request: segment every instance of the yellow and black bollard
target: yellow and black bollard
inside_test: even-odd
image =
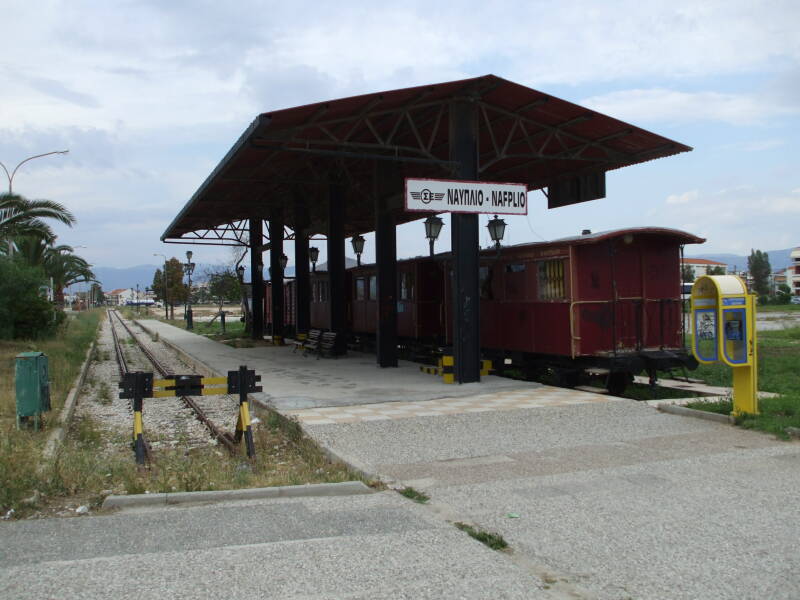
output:
[[[236,426],[235,439],[238,443],[244,438],[248,458],[255,458],[255,450],[251,423],[249,411],[249,402],[247,397],[248,393],[261,392],[262,386],[256,386],[256,382],[260,381],[261,377],[255,374],[255,370],[248,370],[246,366],[240,366],[239,371],[228,371],[228,394],[239,394],[239,412]]]
[[[121,391],[119,397],[123,399],[131,399],[134,417],[133,424],[133,446],[137,464],[143,465],[145,461],[145,444],[143,434],[143,420],[142,415],[144,398],[153,396],[153,374],[139,371],[125,374],[119,384]]]

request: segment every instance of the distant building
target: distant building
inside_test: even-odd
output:
[[[794,248],[790,254],[791,263],[786,272],[787,284],[791,289],[791,293],[796,296],[800,296],[800,247]]]
[[[705,275],[707,275],[709,270],[716,267],[722,267],[727,275],[727,264],[707,259],[697,258],[685,258],[681,260],[683,266],[690,266],[693,270],[696,278]]]
[[[791,277],[791,273],[792,267],[786,269],[775,271],[771,274],[770,287],[772,293],[774,294],[778,292],[781,285],[787,284],[791,286],[789,283]]]
[[[107,300],[107,304],[113,306],[120,306],[124,305],[129,301],[133,301],[136,292],[130,288],[120,288],[107,292],[103,292]]]

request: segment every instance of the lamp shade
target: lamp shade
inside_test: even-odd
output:
[[[193,255],[193,253],[192,251],[188,251],[186,252],[187,262],[191,262],[191,259]]]
[[[282,270],[285,270],[288,263],[288,257],[284,254],[283,254],[280,259],[280,265]]]
[[[506,225],[504,220],[495,215],[494,218],[487,223],[487,228],[493,242],[498,246],[503,239]]]
[[[443,226],[443,222],[441,218],[437,216],[433,215],[428,217],[424,222],[425,228],[425,234],[427,239],[431,241],[437,240]]]
[[[241,264],[237,269],[237,274],[240,281],[240,282],[244,280],[245,267]]]
[[[310,261],[315,264],[318,260],[319,256],[319,248],[312,246],[313,247],[309,247],[308,253],[309,255]]]
[[[358,255],[362,254],[364,249],[365,239],[361,234],[352,237],[351,241],[354,252]]]

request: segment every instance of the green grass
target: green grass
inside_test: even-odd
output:
[[[9,424],[14,424],[16,411],[15,390],[15,358],[18,353],[29,351],[41,351],[47,355],[50,380],[51,400],[54,412],[61,408],[83,362],[87,349],[96,335],[97,327],[102,311],[81,312],[76,318],[69,317],[51,340],[22,340],[0,341],[0,432],[5,431]]]
[[[800,305],[794,304],[786,304],[784,305],[760,305],[756,308],[758,313],[781,312],[796,312],[800,311]]]
[[[459,529],[465,532],[473,538],[494,550],[502,550],[508,547],[508,545],[501,535],[480,530],[468,524],[460,522],[453,523]]]
[[[400,494],[407,498],[419,503],[424,504],[430,500],[429,496],[423,493],[418,491],[411,487],[405,487],[404,489],[400,490]]]
[[[758,332],[758,390],[781,394],[778,398],[759,398],[759,414],[738,416],[735,423],[742,427],[771,433],[783,439],[788,439],[785,427],[800,427],[800,378],[797,373],[800,362],[800,326],[781,330]],[[711,385],[730,387],[732,383],[732,369],[724,365],[702,365],[691,375]],[[729,415],[732,409],[731,401],[713,402],[699,402],[688,404],[686,407]]]

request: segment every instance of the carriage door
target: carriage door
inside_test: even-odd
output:
[[[630,233],[611,243],[612,290],[614,305],[615,337],[615,350],[639,350],[642,346],[643,318],[643,307],[644,303],[642,283],[642,242]]]

